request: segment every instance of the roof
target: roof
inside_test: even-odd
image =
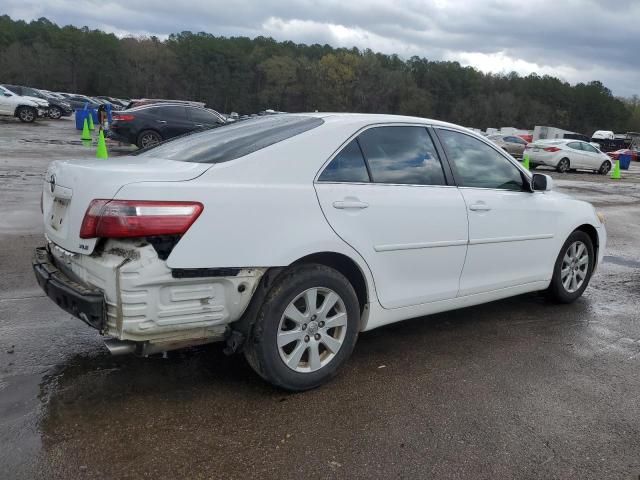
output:
[[[297,113],[294,115],[306,115],[321,118],[327,123],[363,124],[363,126],[377,123],[381,124],[388,123],[418,123],[428,125],[446,127],[452,127],[461,130],[467,131],[476,136],[479,135],[468,128],[455,124],[421,117],[385,114],[354,113],[326,112],[311,112],[309,113]]]

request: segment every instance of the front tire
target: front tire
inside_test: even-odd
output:
[[[360,312],[357,296],[351,284],[341,273],[324,265],[304,264],[292,268],[278,278],[266,297],[258,313],[253,331],[244,348],[245,356],[249,364],[262,378],[276,386],[291,391],[302,391],[318,387],[333,377],[352,352],[358,336]]]
[[[599,174],[606,175],[610,171],[612,166],[610,161],[606,161],[606,159],[600,167],[598,171]]]
[[[558,163],[557,167],[556,167],[558,172],[563,173],[567,173],[570,169],[570,160],[567,158],[562,158]]]
[[[560,303],[572,303],[583,294],[590,280],[595,262],[595,253],[592,241],[588,234],[576,229],[566,240],[557,258],[550,286],[548,287],[547,292],[550,298]]]
[[[61,118],[62,116],[62,111],[59,107],[55,106],[53,106],[49,108],[48,113],[49,118],[56,120]]]
[[[32,107],[24,106],[20,106],[17,112],[17,116],[21,122],[26,123],[30,123],[34,122],[37,117],[37,111]]]

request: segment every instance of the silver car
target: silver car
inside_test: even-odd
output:
[[[506,151],[510,154],[515,157],[522,157],[527,142],[523,139],[519,137],[511,135],[492,135],[487,137],[498,146]]]

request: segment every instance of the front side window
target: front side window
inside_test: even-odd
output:
[[[524,183],[520,170],[496,150],[485,143],[467,134],[449,130],[439,130],[438,134],[446,151],[447,156],[455,170],[460,186],[469,187],[498,189],[519,191],[523,190]]]
[[[442,166],[433,143],[426,128],[418,126],[387,126],[371,128],[359,135],[358,140],[370,169],[373,182],[378,183],[424,185],[445,185],[446,183]]]
[[[359,183],[370,181],[363,156],[357,140],[355,138],[335,156],[319,177],[317,181],[328,182],[336,182]]]
[[[582,145],[582,149],[587,152],[592,153],[598,153],[598,150],[594,147],[591,145],[587,143],[583,143]]]

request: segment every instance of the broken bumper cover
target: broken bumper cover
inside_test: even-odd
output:
[[[46,294],[50,298],[60,307],[67,312],[75,316],[96,329],[103,330],[105,322],[105,302],[103,293],[97,290],[87,288],[72,280],[59,269],[54,264],[46,247],[36,248],[32,263],[37,282]]]

